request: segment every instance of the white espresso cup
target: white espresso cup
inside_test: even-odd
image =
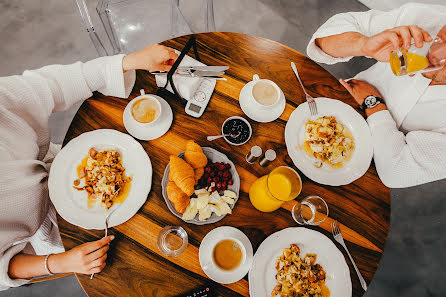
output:
[[[133,124],[141,128],[153,126],[159,119],[162,112],[162,106],[160,102],[157,97],[149,94],[145,94],[144,88],[140,90],[141,95],[135,98],[129,102],[130,115],[132,119]],[[153,109],[154,114],[149,116],[154,117],[149,121],[146,114],[148,108]],[[137,105],[141,105],[138,107]]]
[[[250,94],[250,101],[256,106],[261,109],[274,109],[280,103],[281,95],[281,91],[277,84],[270,80],[266,79],[260,79],[256,73],[253,77],[253,81],[251,82],[252,86]]]
[[[236,270],[245,263],[246,259],[246,250],[244,246],[241,241],[233,237],[225,237],[227,238],[222,238],[214,243],[212,249],[212,259],[213,269],[218,271],[221,273],[229,274],[233,271]],[[234,242],[239,246],[242,256],[241,260],[237,266],[230,270],[226,270],[221,268],[220,267],[215,261],[214,255],[214,250],[218,244],[225,240],[230,240]]]

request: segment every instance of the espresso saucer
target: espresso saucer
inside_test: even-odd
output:
[[[171,108],[169,104],[162,98],[156,95],[150,94],[150,96],[155,97],[160,101],[161,107],[162,112],[159,117],[157,121],[151,125],[142,126],[132,117],[131,112],[131,107],[134,101],[140,99],[137,97],[130,101],[127,105],[124,111],[123,116],[123,122],[126,129],[132,136],[138,139],[143,140],[153,140],[158,138],[162,136],[170,129],[173,119],[173,113]]]
[[[228,226],[224,226],[213,229],[203,239],[200,245],[199,252],[199,261],[203,270],[208,277],[218,283],[223,284],[228,284],[236,282],[243,278],[247,274],[251,267],[253,258],[253,251],[251,243],[247,236],[243,232],[236,228]],[[218,268],[213,261],[213,251],[216,244],[224,239],[235,239],[240,244],[241,244],[244,251],[244,255],[242,259],[242,263],[236,268],[230,271],[225,271]]]
[[[248,117],[255,121],[264,123],[273,121],[280,117],[284,110],[286,104],[286,100],[283,92],[280,89],[280,96],[278,105],[272,109],[264,109],[259,107],[252,102],[250,98],[250,92],[252,92],[252,84],[248,82],[242,89],[239,96],[239,103],[242,110]]]

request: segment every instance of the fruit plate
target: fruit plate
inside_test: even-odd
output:
[[[224,154],[212,148],[208,147],[202,147],[204,153],[210,162],[221,162],[230,164],[230,173],[232,174],[233,184],[228,186],[228,190],[235,192],[237,196],[235,199],[235,203],[229,206],[232,210],[237,202],[239,196],[240,184],[240,179],[235,167],[234,163]],[[162,194],[165,201],[170,211],[177,217],[188,223],[198,225],[202,225],[215,223],[223,219],[227,215],[218,216],[214,213],[212,213],[211,217],[204,221],[198,221],[198,213],[193,220],[183,220],[182,215],[176,211],[173,203],[168,199],[166,189],[167,185],[169,181],[169,174],[170,168],[169,163],[165,169],[162,181]],[[177,157],[184,158],[184,152],[181,152]]]

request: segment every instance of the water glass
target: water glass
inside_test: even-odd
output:
[[[182,227],[178,226],[167,226],[162,229],[158,235],[157,245],[160,252],[164,255],[168,257],[175,257],[180,255],[185,250],[188,245],[188,236],[186,232]]]
[[[291,212],[293,218],[298,224],[305,225],[311,225],[316,226],[320,224],[325,221],[328,216],[328,206],[326,202],[322,198],[318,196],[308,196],[303,199],[301,203],[295,204]]]

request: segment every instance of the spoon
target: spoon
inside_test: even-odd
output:
[[[237,137],[242,133],[240,132],[237,134],[225,134],[213,136],[207,136],[207,140],[210,141],[212,141],[218,139],[222,137],[226,137],[229,136],[233,138]]]

